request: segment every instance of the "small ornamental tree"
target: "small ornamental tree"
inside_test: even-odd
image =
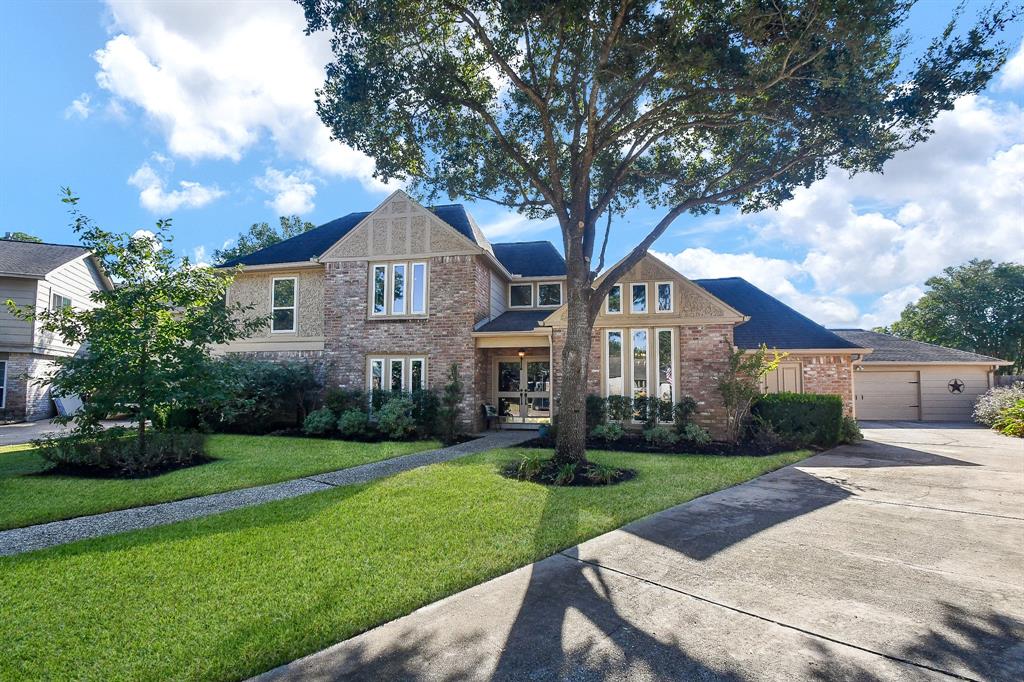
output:
[[[52,333],[69,345],[83,347],[74,357],[58,358],[56,372],[48,379],[55,395],[80,395],[85,407],[73,417],[80,431],[89,432],[106,414],[128,412],[137,426],[137,453],[145,457],[147,424],[168,408],[195,406],[205,394],[215,391],[217,379],[209,361],[211,346],[250,335],[268,322],[265,318],[243,319],[248,307],[225,304],[225,295],[233,277],[206,267],[194,267],[186,257],[179,262],[169,247],[171,220],[158,220],[154,232],[137,232],[133,235],[108,232],[94,225],[77,207],[79,199],[65,188],[63,202],[69,205],[73,230],[83,246],[90,250],[114,285],[112,289],[91,292],[92,309],[59,308],[49,309],[18,308],[11,299],[6,302],[12,313],[24,319],[35,319],[44,333]],[[73,418],[58,417],[64,424]]]
[[[444,387],[440,402],[438,413],[440,425],[441,438],[446,444],[454,443],[458,436],[458,426],[461,402],[463,398],[463,385],[460,377],[458,363],[452,363],[449,369],[448,382]]]
[[[309,31],[330,31],[334,56],[317,101],[319,116],[338,140],[373,157],[378,179],[403,181],[427,200],[436,195],[497,202],[532,218],[553,218],[559,224],[566,263],[566,339],[562,355],[556,458],[564,463],[585,461],[585,405],[592,327],[606,294],[681,214],[707,214],[727,205],[753,212],[776,206],[836,167],[851,173],[880,170],[887,159],[929,137],[935,117],[962,96],[980,91],[1006,59],[1007,48],[996,39],[1015,13],[997,5],[965,32],[954,15],[947,29],[908,64],[909,36],[903,28],[913,0],[561,0],[302,0]],[[633,248],[595,285],[605,265],[605,248],[615,219],[642,204],[661,211],[651,224],[629,235]]]
[[[756,351],[750,352],[737,348],[730,353],[727,370],[719,377],[718,386],[725,408],[726,422],[726,440],[735,443],[739,441],[753,405],[763,393],[761,382],[766,375],[778,368],[781,361],[786,355],[775,352],[769,358],[767,348],[763,345]]]

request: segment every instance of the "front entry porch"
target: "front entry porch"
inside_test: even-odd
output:
[[[553,414],[553,361],[549,333],[482,335],[476,338],[480,383],[477,395],[482,406],[494,408],[492,426],[501,429],[537,429],[543,424],[550,424]]]

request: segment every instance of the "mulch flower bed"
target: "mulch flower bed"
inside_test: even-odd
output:
[[[617,441],[610,442],[588,438],[586,444],[587,450],[631,452],[657,454],[694,454],[728,456],[765,456],[792,449],[791,447],[783,447],[768,449],[753,443],[742,443],[736,444],[719,441],[702,444],[686,441],[680,441],[671,445],[654,445],[638,435],[627,434]],[[538,437],[522,443],[519,447],[530,448],[555,448],[555,441],[550,437]]]

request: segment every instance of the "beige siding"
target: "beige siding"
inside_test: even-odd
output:
[[[894,365],[882,367],[871,367],[867,365],[855,373],[855,390],[858,397],[858,417],[864,419],[920,419],[924,421],[969,421],[977,398],[989,388],[988,366],[950,364],[946,365]],[[878,413],[873,410],[863,413],[860,406],[865,387],[882,396],[874,402],[890,401],[908,391],[902,379],[912,374],[919,381],[917,385],[920,416],[865,416]],[[963,385],[960,393],[950,391],[950,383],[955,381]]]
[[[97,272],[87,258],[79,258],[65,264],[49,273],[44,280],[39,282],[36,303],[38,309],[47,309],[51,306],[52,295],[56,293],[71,299],[72,305],[76,310],[91,309],[96,305],[90,298],[92,292],[102,288],[103,284]],[[50,352],[60,354],[69,354],[75,352],[77,348],[63,343],[53,335],[42,332],[36,324],[35,348],[36,352]]]
[[[920,418],[919,377],[918,371],[889,369],[885,371],[871,371],[866,368],[855,373],[855,406],[857,418],[865,420],[916,420]]]
[[[324,336],[324,269],[312,268],[294,270],[244,272],[238,275],[230,288],[228,297],[229,303],[240,303],[253,308],[245,315],[251,317],[269,316],[271,311],[271,288],[273,278],[293,277],[297,279],[296,303],[297,309],[297,332],[272,333],[269,324],[247,340],[240,340],[217,350],[223,351],[278,350],[311,350],[322,349]]]
[[[9,298],[19,305],[31,305],[35,304],[37,280],[30,279],[0,277],[0,350],[23,350],[31,347],[33,336],[33,326],[31,322],[18,319],[11,315],[4,304]]]

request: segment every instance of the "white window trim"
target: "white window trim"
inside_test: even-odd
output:
[[[605,398],[613,396],[608,391],[608,385],[610,378],[610,362],[609,339],[610,335],[614,333],[618,333],[620,337],[620,378],[623,383],[623,389],[625,389],[625,336],[622,329],[606,329],[604,333],[604,345],[603,349],[604,361],[604,373],[602,390]]]
[[[646,367],[647,397],[650,398],[650,389],[652,385],[651,377],[652,373],[651,350],[651,329],[646,327],[629,328],[629,349],[628,354],[629,360],[629,379],[628,386],[629,392],[628,396],[632,401],[636,400],[634,380],[635,359],[634,352],[634,332],[644,331],[646,338]],[[634,416],[631,419],[632,423],[642,423],[645,421]],[[630,406],[635,408],[635,402]]]
[[[412,286],[406,286],[410,294],[407,298],[409,302],[408,308],[410,315],[415,316],[426,315],[428,304],[428,270],[427,263],[423,261],[417,261],[409,263],[409,272],[407,276],[407,281],[412,283]],[[414,309],[415,299],[415,270],[417,266],[422,266],[423,274],[423,309],[418,311]]]
[[[674,283],[671,281],[661,281],[655,283],[655,313],[665,314],[674,312]],[[669,287],[669,308],[665,310],[660,309],[660,301],[659,288],[666,283]]]
[[[406,316],[409,299],[409,264],[402,262],[390,264],[390,284],[389,288],[392,295],[389,297],[390,311],[391,315],[396,316]],[[402,308],[400,311],[395,309],[396,301],[394,293],[395,289],[394,283],[397,271],[400,267],[402,270],[405,293],[402,299]]]
[[[413,377],[413,370],[412,372],[413,363],[417,362],[421,363],[421,382],[422,380],[421,390],[426,389],[428,385],[427,381],[426,364],[426,357],[411,357],[407,359],[409,364],[408,381],[408,390],[410,393],[415,390],[412,385]]]
[[[389,297],[390,269],[388,264],[380,263],[373,263],[370,267],[369,300],[369,315],[375,317],[382,317],[387,316],[389,309]],[[384,284],[383,311],[379,312],[375,311],[376,293],[376,272],[381,268],[384,272]]]
[[[7,389],[7,376],[8,360],[0,360],[3,365],[3,369],[2,376],[0,376],[0,387],[2,387],[2,393],[0,393],[0,409],[4,409],[6,406],[6,400],[8,392]]]
[[[678,346],[678,341],[676,335],[675,328],[669,327],[662,327],[654,329],[655,337],[655,358],[654,377],[660,381],[659,369],[660,353],[660,333],[666,331],[670,333],[670,342],[671,346],[670,361],[670,366],[672,374],[671,389],[671,401],[674,409],[675,403],[677,402],[679,373],[677,360]],[[669,420],[661,423],[668,423],[673,420]]]
[[[536,282],[536,303],[538,308],[550,309],[561,307],[564,301],[564,289],[561,281],[555,281],[551,282]],[[540,300],[540,288],[543,286],[558,286],[559,292],[559,302],[556,304],[549,304],[541,305]]]
[[[622,283],[616,283],[610,288],[612,289],[619,288],[619,311],[614,311],[610,310],[609,305],[611,289],[605,299],[605,313],[611,315],[623,314],[623,301],[622,290],[623,286]]]
[[[388,378],[387,384],[388,388],[386,390],[392,392],[396,390],[393,385],[393,371],[395,363],[398,363],[401,369],[400,370],[399,392],[407,392],[406,375],[406,357],[390,357],[387,364],[388,370],[387,378]]]
[[[647,282],[641,283],[630,283],[629,287],[630,293],[630,303],[629,305],[631,314],[647,314],[650,310],[650,304],[649,287]],[[644,289],[645,310],[639,310],[635,309],[634,294],[634,287],[640,287],[641,285]]]
[[[297,277],[275,277],[271,279],[271,333],[296,333],[298,324],[297,311],[298,296]],[[275,306],[274,295],[277,282],[289,280],[293,282],[293,302],[292,306]],[[292,327],[289,329],[274,329],[274,313],[278,310],[290,310],[293,312],[292,321]]]
[[[508,286],[507,293],[508,309],[523,309],[535,307],[536,296],[535,285],[531,282],[524,283],[522,282],[511,282]],[[530,288],[531,296],[529,305],[512,305],[512,288],[525,286]]]

